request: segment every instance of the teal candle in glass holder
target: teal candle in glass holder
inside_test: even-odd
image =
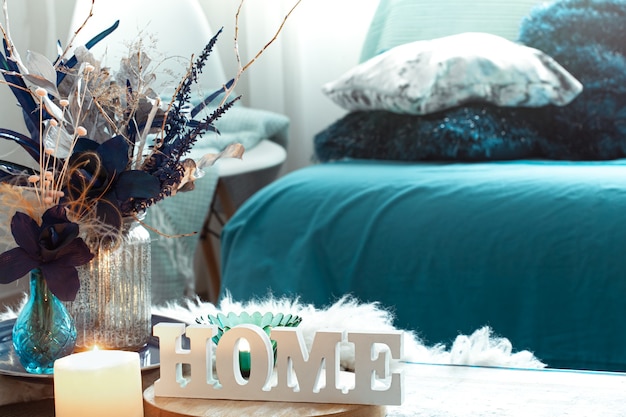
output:
[[[232,312],[227,314],[220,313],[196,318],[196,322],[200,324],[211,324],[217,326],[217,335],[212,338],[213,342],[217,345],[220,339],[225,332],[240,324],[251,324],[261,327],[269,336],[273,327],[297,327],[303,319],[297,315],[278,313],[277,314],[269,313],[261,314],[259,311],[252,314],[245,312],[238,314]],[[251,366],[250,348],[248,342],[244,339],[240,339],[238,343],[239,355],[239,365],[242,376],[245,378],[249,377]],[[274,360],[276,357],[276,342],[271,340],[274,354]]]
[[[238,344],[239,354],[238,353],[239,359],[239,365],[241,373],[244,378],[248,378],[250,374],[251,364],[250,348],[249,344],[245,339],[241,339]]]

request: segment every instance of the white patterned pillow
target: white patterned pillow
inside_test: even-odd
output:
[[[498,36],[485,33],[468,32],[427,41],[418,41],[398,46],[355,67],[338,79],[323,86],[323,92],[336,103],[347,110],[385,110],[398,113],[422,115],[433,113],[471,102],[488,102],[498,106],[537,107],[550,104],[567,105],[582,91],[582,85],[552,58],[541,51],[518,44]]]

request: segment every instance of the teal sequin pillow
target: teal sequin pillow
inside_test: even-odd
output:
[[[538,127],[550,140],[542,150],[545,157],[556,159],[589,160],[626,158],[626,0],[562,0],[543,5],[533,10],[522,22],[519,41],[532,47],[541,49],[555,58],[584,84],[584,91],[569,105],[561,108],[553,107],[546,108],[544,117],[545,123]]]
[[[502,108],[490,105],[475,104],[461,107],[444,112],[425,116],[406,115],[383,111],[357,111],[349,113],[317,134],[314,139],[315,156],[318,161],[325,162],[347,158],[407,161],[441,160],[448,161],[475,161],[532,158],[539,156],[541,147],[545,141],[528,120],[534,117],[540,117],[536,109]]]

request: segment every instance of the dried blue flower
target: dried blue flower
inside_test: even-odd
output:
[[[6,284],[21,278],[33,269],[39,268],[51,292],[64,301],[70,301],[74,299],[79,288],[79,280],[76,266],[88,263],[94,257],[82,238],[78,237],[79,231],[79,225],[68,220],[65,209],[62,205],[57,205],[50,208],[43,214],[41,225],[25,213],[17,212],[13,217],[11,223],[12,235],[19,246],[0,254],[0,283]]]
[[[143,171],[127,169],[129,164],[129,145],[122,135],[118,135],[101,144],[85,138],[81,138],[77,141],[76,150],[69,160],[70,176],[66,191],[69,201],[79,202],[78,206],[71,207],[75,210],[80,210],[94,203],[98,218],[119,230],[122,224],[122,217],[132,213],[125,213],[122,207],[134,199],[148,199],[158,197],[160,190],[160,184],[157,178]]]

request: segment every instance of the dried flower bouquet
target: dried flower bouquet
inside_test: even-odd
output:
[[[237,55],[239,69],[236,76],[195,106],[191,104],[191,92],[214,48],[221,30],[210,39],[203,50],[190,63],[169,102],[163,102],[150,86],[155,80],[150,59],[140,42],[136,43],[115,73],[103,66],[89,50],[117,28],[116,22],[83,45],[73,48],[72,39],[54,60],[32,51],[22,57],[11,39],[6,0],[3,1],[4,25],[0,24],[3,40],[3,51],[0,55],[0,71],[22,110],[29,135],[0,128],[0,138],[17,143],[36,161],[36,169],[0,160],[0,206],[6,219],[11,219],[10,230],[18,246],[0,255],[0,283],[8,283],[26,275],[31,269],[45,265],[42,271],[52,290],[62,300],[73,300],[79,287],[76,266],[89,262],[92,256],[90,249],[104,244],[113,245],[119,240],[124,217],[135,217],[155,203],[180,191],[192,190],[194,180],[201,176],[201,166],[185,156],[205,132],[217,132],[214,122],[234,105],[239,97],[230,98],[240,76],[278,36],[286,20],[300,2],[296,2],[284,19],[274,37],[244,66]],[[240,157],[244,149],[235,143],[218,154],[202,157],[202,164],[210,164],[220,157]],[[0,227],[0,238],[8,239],[8,226]],[[92,15],[94,0],[90,12],[76,34],[86,25]],[[56,282],[52,275],[63,276],[63,282]],[[243,4],[242,0],[236,13],[236,24]],[[237,23],[234,46],[237,50]]]

